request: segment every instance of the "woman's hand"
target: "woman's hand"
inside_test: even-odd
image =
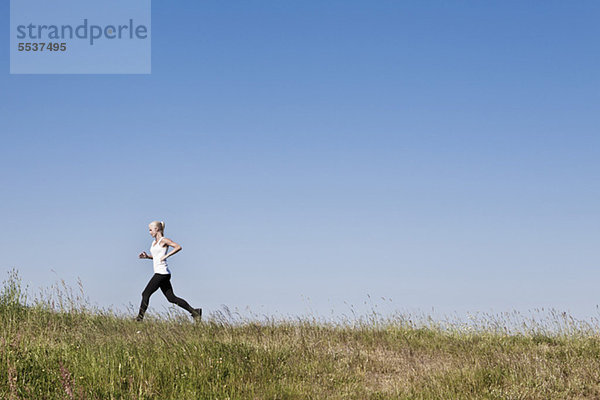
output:
[[[145,251],[141,253],[140,252],[139,257],[141,259],[145,259],[150,258],[148,254]]]

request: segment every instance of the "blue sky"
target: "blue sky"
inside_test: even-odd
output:
[[[1,216],[6,248],[0,269],[17,268],[30,288],[51,285],[58,277],[72,283],[79,276],[91,301],[102,306],[138,307],[141,291],[153,273],[151,263],[135,257],[151,245],[146,223],[157,218],[166,222],[166,236],[183,245],[183,251],[169,260],[176,294],[211,313],[222,306],[261,313],[341,315],[370,309],[368,294],[383,312],[433,309],[445,313],[554,307],[582,317],[597,315],[599,271],[597,251],[600,195],[598,162],[600,86],[599,3],[594,1],[454,1],[302,1],[214,1],[167,3],[155,1],[152,6],[152,75],[9,75],[9,49],[0,52],[0,135]],[[151,298],[151,308],[164,309],[168,304],[159,292]],[[9,32],[8,1],[0,18],[0,31]]]

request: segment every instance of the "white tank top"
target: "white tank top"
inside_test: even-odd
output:
[[[153,263],[154,273],[162,274],[165,275],[170,274],[166,260],[160,261],[163,256],[167,254],[168,246],[161,247],[160,243],[164,237],[163,236],[156,244],[152,243],[150,250],[153,258]]]

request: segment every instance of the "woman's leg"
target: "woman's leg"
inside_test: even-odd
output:
[[[178,297],[174,294],[172,286],[170,282],[170,274],[168,279],[162,280],[160,287],[163,293],[166,297],[169,302],[176,304],[182,308],[183,308],[189,312],[194,316],[199,313],[194,309],[183,299]]]
[[[151,295],[160,287],[161,283],[166,275],[154,274],[151,279],[142,293],[142,299],[137,319],[142,320],[149,304],[149,300]]]

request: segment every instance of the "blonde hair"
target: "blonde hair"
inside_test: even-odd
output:
[[[165,223],[162,221],[153,221],[149,224],[152,225],[154,225],[164,234]]]

